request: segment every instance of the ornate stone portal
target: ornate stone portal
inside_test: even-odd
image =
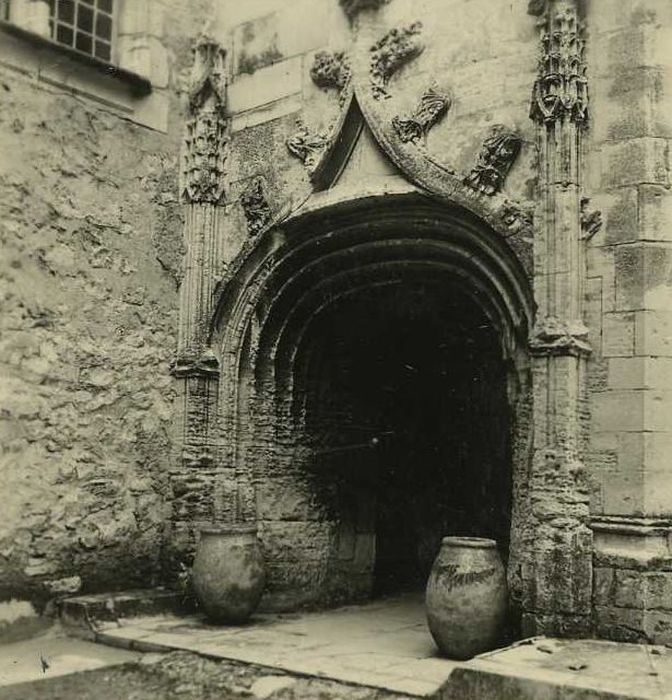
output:
[[[175,522],[183,524],[223,515],[236,490],[236,512],[255,518],[254,494],[266,488],[269,460],[290,470],[311,451],[296,428],[306,410],[289,399],[304,380],[294,365],[304,331],[330,302],[348,293],[341,283],[372,284],[374,272],[360,272],[355,251],[386,251],[377,264],[398,271],[416,257],[434,275],[443,266],[478,289],[516,369],[516,445],[509,578],[526,633],[583,634],[590,630],[592,549],[584,461],[586,359],[590,352],[583,317],[583,240],[599,228],[599,215],[587,213],[582,190],[581,144],[588,117],[582,30],[577,0],[548,0],[530,8],[540,19],[540,63],[529,110],[538,138],[540,202],[533,218],[530,201],[518,201],[507,192],[507,177],[526,145],[514,128],[496,124],[486,133],[470,171],[461,174],[414,146],[431,128],[446,129],[440,121],[452,105],[447,92],[426,89],[412,113],[394,117],[384,106],[394,102],[390,87],[393,76],[422,53],[421,22],[390,30],[353,61],[345,52],[318,52],[309,74],[315,84],[350,100],[335,134],[314,133],[304,123],[284,142],[290,154],[312,169],[325,155],[330,141],[348,130],[352,113],[365,123],[382,151],[411,184],[424,188],[433,202],[426,205],[409,184],[404,196],[382,195],[366,207],[355,197],[320,215],[290,211],[280,228],[274,224],[262,176],[251,177],[239,200],[250,236],[226,281],[214,294],[213,279],[217,263],[218,217],[223,215],[223,165],[227,148],[224,92],[213,89],[220,53],[210,44],[203,46],[199,65],[210,66],[207,80],[195,68],[195,95],[205,90],[213,110],[198,128],[196,106],[185,144],[187,155],[185,198],[188,203],[187,232],[189,247],[177,375],[187,379],[181,472],[176,479]],[[398,222],[423,233],[388,244]],[[312,510],[306,520],[321,532],[328,530],[329,521]],[[213,505],[199,495],[208,484],[214,491]],[[352,15],[369,4],[350,3],[344,8]],[[533,275],[536,322],[527,278]],[[441,230],[460,232],[448,246]],[[297,490],[308,489],[306,476],[294,483]],[[537,265],[531,270],[532,244]],[[533,423],[534,437],[524,433]],[[531,360],[532,386],[527,380]]]

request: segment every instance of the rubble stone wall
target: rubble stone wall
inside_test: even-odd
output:
[[[73,93],[68,82],[55,84],[39,80],[38,72],[23,74],[10,55],[0,73],[0,228],[2,232],[0,338],[2,447],[0,525],[0,596],[39,598],[57,593],[147,585],[157,581],[163,527],[166,474],[171,457],[173,385],[169,370],[176,343],[177,297],[183,251],[182,217],[177,188],[179,150],[183,126],[181,90],[182,70],[191,63],[190,48],[209,3],[169,2],[161,41],[167,57],[166,94],[171,103],[167,133],[156,131],[120,117],[91,96]],[[41,61],[64,62],[61,54],[41,54]],[[36,48],[13,39],[14,45],[35,55]],[[101,88],[124,90],[122,85],[109,86],[96,72]]]

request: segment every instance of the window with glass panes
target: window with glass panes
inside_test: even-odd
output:
[[[71,47],[81,52],[105,61],[111,61],[112,55],[113,25],[113,0],[49,0],[50,10],[50,29],[52,38],[57,42]]]

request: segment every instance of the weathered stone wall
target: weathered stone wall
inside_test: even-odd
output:
[[[164,34],[154,21],[152,42],[162,42],[167,58],[162,86],[170,105],[167,133],[151,130],[114,114],[90,96],[72,93],[68,84],[41,82],[36,74],[22,75],[10,55],[0,75],[3,108],[0,117],[0,217],[2,234],[0,334],[3,502],[0,511],[0,595],[37,598],[54,593],[147,585],[157,580],[163,526],[166,472],[171,458],[172,382],[169,369],[176,342],[177,296],[182,254],[182,216],[177,193],[178,159],[183,124],[182,71],[191,61],[189,48],[203,21],[208,3],[168,2]],[[57,64],[63,56],[41,54],[41,60]],[[99,77],[101,91],[125,88],[112,86]],[[34,51],[14,38],[15,50]],[[85,77],[95,83],[96,73]]]

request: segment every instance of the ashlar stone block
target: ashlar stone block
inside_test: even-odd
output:
[[[640,240],[655,241],[672,241],[672,190],[658,185],[639,185],[638,190],[639,234]]]
[[[667,140],[660,138],[643,137],[625,141],[609,142],[602,146],[600,155],[601,163],[601,187],[607,189],[611,188],[644,184],[670,185],[669,151]]]

